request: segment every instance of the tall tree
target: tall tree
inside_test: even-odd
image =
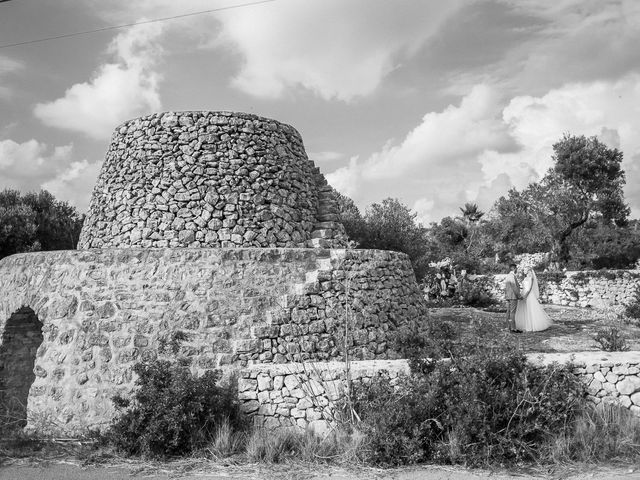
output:
[[[623,190],[625,175],[621,166],[623,155],[619,150],[608,148],[595,137],[575,136],[565,134],[561,140],[552,146],[554,164],[540,182],[530,184],[524,191],[511,190],[507,197],[501,197],[493,208],[497,215],[491,227],[497,230],[499,241],[518,250],[535,246],[542,247],[549,245],[556,259],[565,263],[570,257],[569,239],[573,233],[591,219],[623,225],[626,221],[630,211],[624,200]]]

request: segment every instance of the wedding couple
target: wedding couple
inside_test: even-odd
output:
[[[505,282],[505,295],[507,306],[507,318],[509,331],[515,333],[529,332],[546,330],[553,323],[542,307],[539,301],[539,289],[536,275],[532,268],[527,269],[526,275],[521,288],[516,276],[517,266],[511,263],[509,273],[506,277]]]

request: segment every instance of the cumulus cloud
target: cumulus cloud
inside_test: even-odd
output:
[[[87,187],[95,184],[102,165],[101,162],[90,163],[86,160],[72,162],[67,168],[52,179],[43,183],[41,187],[52,193],[56,198],[67,201],[78,208],[81,211],[87,211],[92,191]]]
[[[109,138],[115,126],[129,118],[161,109],[161,104],[158,87],[160,76],[154,68],[162,52],[156,40],[160,36],[162,28],[159,24],[148,24],[134,27],[119,35],[112,41],[107,52],[114,60],[99,67],[90,81],[75,84],[66,91],[64,96],[51,102],[37,104],[33,112],[42,122],[49,126],[81,132],[95,139],[104,139]]]
[[[221,42],[229,44],[242,56],[243,62],[240,70],[233,80],[233,84],[242,91],[259,97],[274,98],[282,96],[287,88],[303,87],[326,99],[350,100],[373,93],[384,78],[408,55],[412,54],[436,33],[443,21],[460,7],[459,1],[422,3],[409,0],[389,2],[385,0],[329,0],[306,2],[295,0],[283,0],[258,6],[228,11],[219,16],[222,26]]]
[[[10,139],[0,140],[0,189],[10,188],[25,192],[30,191],[37,191],[43,188],[49,190],[60,200],[68,201],[82,210],[87,208],[90,193],[88,185],[94,185],[101,163],[90,163],[85,160],[79,162],[73,160],[73,148],[72,144],[60,146],[51,147],[34,139],[19,143]]]
[[[372,202],[384,184],[385,196],[398,196],[413,205],[423,221],[436,219],[453,214],[465,201],[477,201],[485,210],[511,187],[521,188],[541,178],[552,165],[552,145],[566,134],[597,136],[611,147],[619,147],[625,155],[623,166],[627,173],[626,195],[636,216],[640,211],[640,131],[636,120],[640,112],[640,76],[632,75],[618,81],[602,81],[580,84],[569,84],[540,96],[517,96],[505,101],[486,85],[477,85],[456,105],[424,115],[420,124],[412,130],[397,144],[387,143],[363,161],[354,159],[328,176],[329,181],[339,190],[354,197],[360,203]]]
[[[516,147],[502,119],[502,101],[500,95],[492,88],[486,85],[477,85],[456,105],[450,105],[439,112],[430,112],[424,115],[419,125],[412,129],[401,142],[388,142],[362,162],[353,158],[348,166],[342,167],[328,176],[329,182],[336,188],[352,196],[361,204],[373,201],[368,195],[384,190],[386,196],[396,196],[414,202],[414,207],[419,213],[423,222],[434,220],[445,211],[452,211],[469,199],[484,182],[478,156],[488,148],[498,151],[510,151]]]

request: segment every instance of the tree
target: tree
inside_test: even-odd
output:
[[[623,190],[625,175],[621,166],[623,155],[619,150],[608,148],[595,137],[573,136],[565,134],[561,140],[552,146],[554,165],[538,183],[531,183],[522,193],[512,188],[507,197],[501,197],[494,206],[495,218],[491,226],[498,241],[516,253],[544,248],[551,250],[556,260],[566,263],[570,256],[570,236],[591,219],[623,225],[626,221],[630,211],[624,201]]]
[[[591,218],[597,217],[606,222],[614,222],[618,225],[623,225],[627,220],[630,210],[624,201],[623,187],[625,183],[625,174],[622,168],[623,154],[617,148],[610,149],[595,137],[575,136],[565,134],[562,140],[553,145],[555,165],[541,182],[540,197],[545,201],[549,215],[546,220],[553,239],[553,251],[561,261],[567,261],[569,254],[566,241],[574,231],[582,226]]]
[[[465,203],[464,207],[459,208],[462,214],[462,219],[466,226],[469,233],[465,243],[466,243],[465,250],[469,252],[474,242],[476,236],[478,223],[480,222],[484,214],[475,203]]]
[[[336,200],[338,205],[340,221],[344,226],[347,236],[359,246],[359,242],[366,236],[366,223],[354,201],[347,196],[335,191]]]
[[[474,203],[465,203],[464,207],[460,207],[459,210],[461,211],[463,220],[468,224],[474,224],[480,221],[480,220],[484,215],[485,213],[478,209],[478,205]]]
[[[354,202],[341,194],[338,199],[340,207],[340,217],[351,240],[355,241],[359,248],[389,250],[402,252],[407,254],[411,260],[417,279],[421,278],[425,270],[424,257],[427,251],[426,229],[416,220],[417,214],[411,210],[397,199],[389,198],[383,200],[381,204],[374,203],[366,209],[363,217]]]
[[[79,215],[75,208],[64,202],[57,201],[49,192],[29,193],[23,196],[17,190],[5,190],[0,192],[0,258],[16,253],[39,250],[49,250],[72,249],[76,248],[84,216]]]

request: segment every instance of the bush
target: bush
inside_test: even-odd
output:
[[[489,307],[498,303],[485,289],[482,282],[478,281],[465,281],[460,289],[460,300],[463,305],[479,308],[484,308]]]
[[[374,463],[391,465],[431,461],[442,463],[462,463],[472,465],[495,463],[511,463],[537,459],[551,438],[564,430],[582,410],[585,400],[585,387],[573,373],[571,366],[536,367],[527,362],[523,354],[505,348],[473,354],[465,357],[454,357],[451,361],[431,362],[431,368],[424,368],[403,379],[395,388],[388,381],[379,380],[365,390],[360,391],[356,403],[362,422],[361,427],[369,442],[367,459]]]
[[[138,376],[136,383],[137,388],[131,399],[115,396],[113,400],[117,410],[123,414],[112,424],[106,438],[117,448],[127,454],[157,457],[182,455],[204,446],[214,438],[217,427],[227,421],[234,428],[240,427],[240,417],[235,392],[229,388],[225,388],[218,385],[221,375],[220,371],[216,370],[207,371],[202,377],[196,377],[179,361],[156,360],[151,362],[136,364],[133,369]]]
[[[626,317],[636,320],[640,320],[640,287],[637,287],[634,296],[634,301],[630,304],[626,306],[624,313]]]
[[[603,350],[611,352],[616,351],[625,351],[629,350],[629,346],[627,344],[625,336],[621,334],[618,328],[614,327],[603,328],[598,330],[593,338],[600,346]]]

